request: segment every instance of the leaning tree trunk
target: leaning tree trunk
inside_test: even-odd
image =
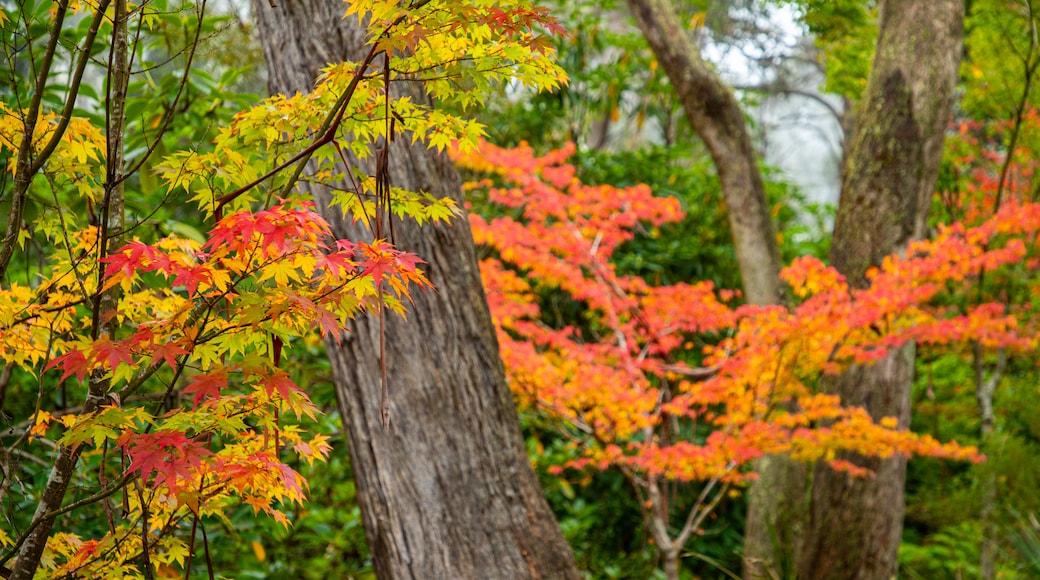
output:
[[[395,237],[398,247],[416,253],[429,262],[426,272],[437,290],[414,293],[407,322],[393,315],[385,320],[385,358],[389,377],[391,425],[387,430],[381,425],[379,323],[374,317],[358,319],[342,346],[327,345],[343,419],[346,428],[365,529],[379,578],[578,578],[573,557],[545,501],[524,452],[516,411],[506,384],[492,324],[479,275],[473,240],[465,218],[456,218],[450,225],[421,229],[412,223],[395,223]],[[308,91],[323,64],[362,54],[364,35],[354,19],[341,19],[345,7],[341,0],[285,0],[272,9],[264,0],[252,2],[268,64],[270,89],[275,92]],[[455,198],[461,206],[459,179],[449,161],[404,138],[392,144],[389,171],[393,185]],[[354,239],[372,238],[370,233],[338,212],[324,210],[338,236]]]
[[[719,176],[747,301],[753,304],[776,304],[784,299],[783,287],[778,275],[781,264],[769,207],[742,109],[732,92],[701,58],[698,50],[667,0],[628,0],[628,4],[640,29],[675,89],[687,117],[695,131],[708,148]]]
[[[884,256],[902,250],[912,237],[923,235],[939,166],[945,127],[949,115],[961,50],[964,8],[962,0],[887,0],[879,6],[879,37],[873,67],[857,118],[857,127],[844,168],[842,190],[831,253],[831,264],[844,275],[852,288],[865,288],[867,269],[879,265]],[[904,510],[905,457],[876,460],[853,456],[845,458],[876,473],[873,477],[857,479],[818,464],[814,476],[810,519],[799,569],[801,579],[887,579],[895,577]],[[885,416],[897,417],[901,428],[908,428],[914,357],[913,345],[894,350],[875,366],[855,367],[827,384],[841,396],[844,404],[864,406],[875,420]]]
[[[779,275],[781,263],[768,203],[743,112],[731,90],[704,61],[667,0],[627,0],[640,28],[680,98],[686,117],[709,150],[720,179],[746,299],[752,304],[762,305],[781,303],[786,299]],[[806,467],[784,456],[766,456],[755,462],[754,469],[760,475],[749,491],[744,550],[744,574],[751,578],[766,577],[784,561],[792,561],[797,553],[806,509],[804,504]]]

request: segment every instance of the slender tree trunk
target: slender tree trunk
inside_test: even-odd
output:
[[[710,152],[720,179],[747,301],[753,304],[775,304],[784,301],[784,290],[778,275],[781,264],[769,208],[742,109],[729,87],[706,64],[667,0],[628,0],[628,4],[640,29],[675,89],[691,124]]]
[[[665,551],[663,554],[663,567],[665,574],[667,580],[680,580],[680,550],[677,549]]]
[[[924,232],[940,159],[945,126],[949,115],[961,49],[964,9],[962,0],[886,0],[879,6],[879,38],[871,75],[857,115],[857,127],[844,168],[842,189],[830,261],[855,289],[867,286],[866,270],[881,263],[883,256],[902,250],[911,238]],[[815,468],[809,524],[800,565],[800,579],[886,579],[896,577],[897,551],[902,531],[906,458],[871,460],[849,455],[848,460],[875,471],[874,477],[856,479],[821,464]],[[876,419],[894,415],[903,429],[909,425],[914,345],[894,350],[876,365],[854,368],[826,385],[841,396],[845,404],[863,406]]]
[[[359,501],[376,572],[380,578],[503,578],[579,578],[573,557],[549,510],[525,455],[516,412],[506,381],[478,270],[473,240],[466,219],[462,216],[446,226],[420,228],[411,223],[394,223],[396,244],[428,261],[427,274],[437,290],[416,293],[406,322],[391,314],[385,321],[385,353],[390,389],[390,429],[381,427],[379,322],[374,317],[358,319],[341,347],[329,344],[330,358],[357,483]],[[342,19],[344,4],[338,0],[286,0],[274,8],[259,0],[252,3],[267,60],[272,92],[308,91],[323,64],[358,55],[363,48],[363,33],[352,19]],[[404,138],[391,145],[390,174],[392,185],[454,197],[461,204],[459,179],[447,160]],[[337,212],[325,210],[337,235],[354,239],[372,238],[370,233]]]
[[[975,341],[973,348],[976,394],[980,417],[980,431],[983,449],[989,453],[994,442],[995,420],[993,400],[996,389],[1003,376],[1007,360],[1006,349],[999,349],[996,363],[989,377],[985,374],[985,363],[983,346]],[[987,469],[983,475],[980,517],[983,528],[983,534],[980,546],[980,579],[991,580],[996,577],[996,547],[998,539],[996,516],[998,493],[996,475],[992,470]]]
[[[763,305],[785,302],[783,286],[778,276],[781,264],[769,207],[742,109],[731,90],[704,61],[667,0],[627,0],[637,23],[676,90],[691,125],[707,146],[719,175],[746,298],[749,303]],[[783,456],[767,456],[755,462],[754,468],[760,477],[751,487],[745,532],[744,561],[745,575],[752,578],[765,577],[783,561],[794,561],[804,523],[806,467]]]
[[[128,16],[126,0],[115,0],[112,15],[113,29],[109,56],[111,65],[107,77],[107,115],[106,138],[107,146],[105,192],[101,209],[103,218],[98,260],[122,246],[124,223],[124,192],[123,181],[125,108],[130,70],[127,22]],[[78,445],[58,445],[55,450],[55,460],[40,500],[35,510],[31,529],[20,547],[9,578],[13,580],[28,580],[34,577],[57,518],[56,512],[61,508],[83,448]],[[112,336],[114,321],[104,322],[103,312],[114,311],[119,300],[120,289],[115,287],[103,292],[99,280],[97,293],[94,297],[92,331],[93,337]],[[87,416],[108,401],[109,380],[101,370],[95,370],[89,379],[88,389],[82,413]],[[63,17],[68,3],[61,3],[58,8]],[[30,171],[25,185],[26,189],[33,178]],[[74,101],[75,95],[71,94],[66,97]],[[23,161],[20,152],[19,165]]]

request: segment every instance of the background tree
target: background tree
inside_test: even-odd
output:
[[[639,26],[673,85],[688,119],[711,153],[723,190],[746,299],[752,304],[783,303],[785,299],[779,277],[780,260],[769,209],[742,108],[730,89],[700,56],[699,48],[691,39],[667,0],[629,0],[628,4]],[[757,570],[760,565],[768,566],[774,559],[774,551],[795,551],[794,543],[801,534],[803,512],[797,490],[804,486],[805,468],[782,457],[764,457],[758,461],[759,481],[753,485],[745,531],[745,558],[747,570]]]
[[[907,86],[914,96],[919,96],[905,120],[885,131],[877,128],[884,119],[861,118],[871,105],[882,111],[879,105],[865,104],[857,118],[856,149],[848,158],[832,256],[840,271],[848,275],[854,286],[870,266],[877,264],[879,257],[897,249],[914,235],[923,233],[929,202],[934,183],[941,151],[943,125],[951,103],[963,15],[949,10],[932,13],[903,12],[914,7],[883,3],[880,7],[879,45],[872,73],[875,85],[868,85],[863,102],[879,102],[883,91],[904,91],[900,86]],[[815,521],[823,515],[821,511],[808,532],[807,553],[800,566],[801,574],[836,575],[833,577],[886,576],[895,570],[896,552],[902,516],[900,511],[889,513],[877,509],[864,512],[861,506],[846,512],[852,520],[865,513],[878,514],[878,519],[889,524],[852,521],[841,525],[830,511],[827,531]],[[716,132],[743,126],[743,119],[735,100],[707,99],[701,94],[705,87],[718,87],[721,83],[705,69],[693,44],[668,42],[672,38],[687,38],[666,2],[639,2],[632,0],[630,4],[637,20],[680,94],[689,94],[687,113],[700,135],[710,143]],[[763,538],[776,537],[784,530],[798,530],[797,519],[777,522],[758,514],[760,504],[774,503],[797,512],[802,495],[799,475],[788,466],[778,465],[776,475],[767,467],[764,479],[769,485],[772,501],[758,503],[752,494],[752,512],[749,516],[751,531],[746,537],[747,567],[751,575],[761,574],[756,559],[768,564],[773,559],[763,553]],[[889,241],[872,239],[876,229],[854,226],[867,216],[859,206],[888,203],[856,190],[869,180],[860,168],[875,162],[880,167],[878,147],[889,147],[909,140],[922,150],[914,155],[885,155],[884,163],[909,160],[898,173],[906,172],[906,184],[869,184],[869,188],[884,185],[885,194],[897,199],[890,213],[871,214],[871,219],[877,219]],[[840,549],[841,554],[856,549],[865,556],[860,563],[838,569],[813,554],[835,538],[850,538],[850,543]],[[844,484],[832,483],[846,475],[820,471],[814,478],[814,504],[819,506],[830,493],[843,498]],[[903,18],[910,15],[922,17],[936,32],[924,41],[898,28]],[[907,399],[912,365],[911,356],[887,383],[902,393],[896,399]],[[749,147],[731,158],[714,155],[720,174],[732,170],[732,162],[739,156],[746,157],[737,166],[746,167],[752,154]],[[881,474],[864,487],[879,485],[902,490],[902,476],[897,468],[894,475]],[[838,388],[851,404],[874,402],[895,396],[878,394],[873,397]],[[910,77],[914,65],[910,55],[932,54],[927,71]],[[891,491],[884,502],[867,502],[873,505],[901,505],[901,492]],[[875,418],[899,409],[891,402],[874,409],[868,406]],[[748,215],[747,204],[735,204],[728,199],[730,215]],[[892,69],[898,69],[897,85],[881,88],[882,77],[891,82]],[[771,236],[769,227],[748,231],[748,236]],[[846,240],[852,230],[869,239]],[[789,541],[782,541],[781,550],[798,549]],[[694,77],[703,77],[714,82],[690,83]],[[897,413],[905,424],[909,419],[908,411]],[[867,561],[880,563],[880,568],[872,572]],[[827,510],[837,509],[839,502],[831,502]],[[901,226],[892,220],[911,220]],[[865,546],[877,546],[885,555]],[[890,18],[891,13],[899,13],[901,18]],[[878,391],[872,384],[868,392]],[[874,526],[875,531],[861,532]],[[738,241],[741,233],[734,231]],[[748,271],[742,268],[746,280]]]
[[[866,271],[880,264],[882,256],[902,250],[909,240],[923,236],[938,174],[946,123],[949,119],[961,49],[964,14],[963,1],[940,2],[888,1],[878,5],[878,42],[868,83],[856,115],[856,127],[843,172],[842,190],[831,253],[831,263],[855,287],[866,285]],[[878,463],[849,458],[855,463],[873,468],[878,474],[869,480],[855,481],[818,465],[814,475],[809,532],[799,568],[805,578],[880,578],[895,575],[904,508],[905,458],[892,458]],[[912,345],[890,354],[887,360],[873,366],[852,370],[837,380],[833,388],[847,405],[863,405],[873,417],[896,416],[904,427],[909,426],[914,357]]]
[[[688,119],[711,152],[722,185],[746,298],[752,304],[770,304],[785,302],[779,276],[780,262],[770,213],[742,108],[730,89],[700,56],[699,48],[692,41],[667,0],[629,0],[628,4],[640,28],[676,90]],[[767,457],[759,460],[756,468],[760,475],[750,494],[744,546],[746,574],[757,575],[772,565],[778,553],[797,552],[796,542],[802,535],[804,509],[801,505],[805,478],[804,467],[783,457]]]
[[[1023,493],[1020,485],[1031,486],[1037,474],[1020,459],[1031,452],[1036,437],[1021,413],[1029,413],[1032,403],[1022,398],[1021,386],[1035,380],[1029,357],[976,343],[970,351],[926,350],[921,378],[915,391],[915,424],[938,431],[937,413],[948,413],[951,426],[960,425],[962,440],[978,440],[989,458],[986,464],[970,471],[946,474],[947,483],[941,484],[924,464],[911,472],[913,495],[909,500],[901,569],[916,576],[962,573],[991,579],[1001,574],[1029,574],[1016,545],[1008,540],[1032,529],[1027,518],[1037,510],[1030,493]],[[940,195],[932,206],[939,221],[984,219],[1004,206],[1035,199],[1036,123],[1035,119],[1037,51],[1035,34],[1036,6],[1031,3],[1001,3],[973,1],[966,23],[965,58],[960,70],[964,95],[947,140],[947,153],[940,176]],[[955,305],[964,309],[984,299],[995,298],[1026,320],[1032,319],[1032,308],[1024,296],[1034,284],[1028,268],[1010,274],[982,270],[976,274],[977,291]],[[934,372],[964,360],[970,360],[971,374]],[[952,513],[927,499],[930,493],[946,493]],[[960,546],[959,557],[935,557],[952,546]],[[965,395],[970,395],[966,405],[957,410]]]
[[[598,2],[594,4],[561,3],[553,8],[571,34],[557,42],[561,65],[566,68],[573,82],[550,95],[505,95],[490,101],[481,119],[489,125],[489,136],[494,143],[513,145],[528,140],[537,152],[561,146],[570,138],[578,145],[572,162],[584,183],[625,186],[647,183],[655,194],[679,198],[686,215],[681,222],[662,225],[660,237],[639,236],[614,255],[621,272],[641,275],[655,283],[714,281],[718,288],[739,288],[741,269],[729,244],[730,229],[719,179],[708,151],[684,118],[681,101],[639,30],[630,25],[624,3]],[[543,468],[543,482],[570,539],[590,568],[609,575],[653,555],[653,546],[640,549],[647,539],[633,532],[641,528],[626,523],[605,524],[598,517],[625,523],[638,519],[638,505],[617,502],[626,486],[613,472],[590,474],[576,492],[560,486],[560,479],[549,475]],[[785,259],[811,252],[823,257],[828,239],[823,224],[827,210],[809,203],[776,169],[762,167],[765,203],[785,243],[782,248]],[[700,2],[683,6],[687,16],[704,23],[692,32],[699,41],[723,47],[746,28],[752,37],[763,17],[757,6],[737,6],[729,13],[732,3]],[[712,535],[694,538],[692,549],[708,560],[731,568],[743,521],[740,499],[723,512],[726,517],[712,520]],[[546,449],[541,465],[547,466],[558,442],[540,419],[524,414],[531,452]],[[543,310],[558,316],[584,318],[557,296],[549,296]],[[488,216],[500,215],[479,196],[473,198],[475,212]],[[709,576],[720,572],[703,561],[686,560],[686,565]],[[628,572],[634,576],[649,574],[635,570]],[[640,550],[642,559],[627,550]],[[804,466],[793,465],[803,475]],[[604,489],[602,497],[592,490]]]
[[[461,155],[464,165],[493,172],[502,180],[488,191],[489,200],[522,211],[522,222],[508,215],[472,221],[479,240],[494,250],[482,266],[512,386],[524,405],[548,411],[581,455],[566,465],[616,468],[628,478],[644,506],[645,523],[660,550],[667,578],[679,576],[679,555],[725,494],[725,487],[746,477],[741,469],[763,453],[787,452],[800,460],[825,460],[841,448],[881,458],[911,452],[947,454],[951,448],[895,430],[899,421],[889,416],[874,426],[862,408],[840,409],[838,397],[820,395],[813,387],[818,373],[837,374],[852,361],[877,360],[912,337],[931,343],[960,343],[981,335],[988,342],[1028,349],[1032,341],[1019,339],[998,305],[989,304],[957,319],[921,310],[942,285],[958,285],[978,264],[1020,260],[1024,248],[1019,239],[976,256],[983,231],[1031,232],[1031,219],[1001,212],[1007,223],[969,232],[952,228],[933,243],[916,244],[909,259],[887,258],[867,290],[850,292],[842,278],[800,258],[782,274],[803,302],[789,312],[778,307],[745,307],[734,313],[713,299],[710,283],[653,287],[636,277],[619,275],[609,260],[640,219],[655,225],[676,218],[674,200],[650,198],[645,188],[586,187],[573,178],[574,168],[560,163],[567,149],[535,159],[528,149],[501,150],[485,145],[479,155]],[[555,327],[542,313],[535,292],[555,289],[586,305],[584,320],[577,326]],[[715,346],[709,337],[734,324],[736,336]],[[709,368],[691,368],[684,363],[695,359],[702,341]],[[862,477],[863,470],[844,460],[826,462]],[[1034,215],[1036,207],[1021,208],[1020,216]],[[947,268],[950,259],[962,264]]]

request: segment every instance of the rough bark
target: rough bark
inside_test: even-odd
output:
[[[710,152],[721,183],[746,299],[751,304],[774,304],[785,301],[783,286],[778,275],[781,264],[769,207],[742,109],[731,90],[704,61],[667,0],[627,0],[638,25],[679,96],[687,118]],[[765,577],[783,561],[791,561],[797,551],[803,525],[806,467],[783,456],[768,456],[756,461],[754,469],[760,476],[750,489],[745,533],[744,556],[745,575],[752,578]]]
[[[854,288],[865,287],[867,269],[880,264],[883,256],[900,251],[911,238],[924,232],[941,154],[945,125],[949,114],[961,48],[964,9],[962,0],[888,0],[880,4],[878,45],[868,85],[857,115],[857,127],[843,172],[843,182],[830,260]],[[819,464],[815,469],[809,525],[799,568],[799,578],[884,579],[895,577],[904,510],[905,457],[871,461],[858,456],[848,456],[849,461],[875,471],[873,478],[855,479]],[[841,395],[844,404],[863,406],[875,418],[896,416],[902,429],[909,426],[914,350],[911,345],[895,350],[875,366],[855,367],[826,386]]]
[[[426,272],[438,290],[416,293],[406,321],[392,315],[385,320],[386,361],[390,388],[390,429],[381,427],[379,325],[374,317],[358,319],[340,348],[330,343],[328,350],[353,464],[365,528],[379,578],[579,578],[572,556],[540,491],[524,451],[516,412],[507,385],[479,275],[472,236],[464,216],[445,226],[421,228],[407,222],[394,223],[396,244],[428,260]],[[321,65],[357,55],[363,48],[363,35],[352,19],[341,19],[344,6],[340,0],[291,0],[272,8],[265,1],[253,1],[268,68],[270,89],[275,92],[309,91]],[[398,139],[390,149],[390,174],[393,185],[454,197],[461,205],[459,180],[450,163],[420,146],[406,146],[410,139]],[[371,234],[336,211],[325,211],[337,235],[354,239],[371,238]]]

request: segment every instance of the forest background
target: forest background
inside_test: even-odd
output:
[[[1033,79],[1040,56],[1031,2],[968,2],[963,56],[927,233],[936,246],[919,245],[905,257],[916,279],[880,286],[876,298],[905,302],[834,339],[822,358],[792,372],[802,387],[911,339],[917,340],[911,430],[961,449],[919,439],[893,439],[860,423],[864,437],[820,441],[828,426],[858,419],[828,411],[748,443],[734,436],[722,464],[670,463],[639,443],[687,440],[708,449],[733,425],[732,401],[710,398],[682,382],[708,383],[746,347],[739,330],[742,281],[716,164],[688,120],[676,91],[623,4],[575,3],[549,7],[564,35],[538,11],[517,19],[517,26],[542,26],[569,81],[561,87],[552,68],[509,70],[521,80],[491,83],[457,74],[488,93],[479,100],[442,89],[444,117],[405,126],[444,146],[451,140],[430,127],[475,117],[495,145],[459,154],[491,304],[531,463],[582,574],[618,578],[739,576],[745,540],[745,469],[765,451],[790,453],[856,473],[857,465],[838,459],[840,450],[973,457],[972,444],[987,458],[983,463],[919,457],[908,463],[906,520],[899,549],[900,575],[909,578],[1030,576],[1038,571],[1036,373],[1034,332],[1035,228],[1027,203],[1035,200],[1036,117]],[[245,221],[232,221],[217,229],[176,197],[181,186],[197,198],[209,164],[190,171],[169,161],[186,144],[197,153],[209,152],[219,131],[266,93],[264,59],[247,12],[226,6],[200,17],[200,5],[155,2],[139,12],[131,53],[145,63],[126,79],[125,116],[131,126],[116,162],[99,137],[112,131],[111,97],[103,42],[84,60],[84,81],[74,83],[77,48],[92,35],[91,9],[70,3],[2,3],[5,56],[11,81],[5,90],[3,215],[14,216],[24,105],[38,95],[43,110],[74,112],[70,140],[37,180],[17,224],[17,252],[4,257],[5,366],[0,377],[0,409],[5,423],[2,482],[4,563],[15,555],[62,447],[90,445],[72,487],[91,501],[66,506],[43,563],[56,574],[83,573],[123,550],[91,540],[117,531],[112,512],[136,513],[138,528],[161,519],[138,481],[165,485],[180,494],[150,550],[123,553],[120,565],[161,575],[218,572],[233,577],[368,577],[374,574],[329,363],[319,340],[361,307],[407,311],[408,284],[424,284],[412,256],[375,244],[337,244],[341,269],[355,268],[353,298],[297,288],[293,318],[318,317],[319,329],[250,312],[211,338],[249,327],[253,333],[186,365],[188,343],[139,334],[150,306],[141,306],[135,333],[91,347],[100,375],[67,349],[36,356],[10,330],[27,323],[27,293],[57,261],[76,271],[76,254],[89,251],[89,236],[69,240],[63,218],[98,226],[116,182],[128,188],[126,205],[148,244],[170,234],[200,244],[215,238],[232,247]],[[738,89],[760,157],[771,128],[754,122],[756,106],[783,98],[795,115],[834,115],[849,148],[857,102],[867,84],[878,28],[876,8],[862,2],[783,2],[796,16],[804,38],[770,28],[777,2],[685,2],[676,8],[684,28],[707,56],[742,50],[760,83]],[[834,208],[808,201],[783,173],[762,163],[769,212],[796,307],[850,292],[809,256],[827,261]],[[110,254],[94,293],[93,328],[109,324],[100,305],[106,292],[152,287],[141,268],[172,283],[168,300],[213,290],[227,303],[286,299],[259,289],[301,282],[296,261],[286,270],[272,253],[250,273],[254,297],[235,297],[219,279],[160,265],[156,247],[177,262],[205,251],[171,242]],[[260,235],[303,239],[288,255],[335,256],[317,242],[325,233],[299,201],[272,203],[230,199],[229,209],[264,205],[250,223]],[[274,451],[262,467],[240,463],[239,497],[194,495],[183,486],[209,459],[233,448],[232,435]],[[71,379],[137,382],[130,368],[144,339],[162,349],[148,351],[149,374],[167,372],[162,389],[127,392],[151,410],[107,400],[88,410]],[[177,432],[199,416],[172,416],[153,434],[159,416],[181,407],[199,413],[228,386],[227,372],[241,373],[253,399],[221,401],[220,405],[258,405],[239,423],[230,412],[201,444],[202,430]],[[74,17],[59,47],[67,57],[47,86],[35,83],[54,16],[67,8]],[[414,219],[443,220],[458,211],[440,200],[396,193],[390,205]],[[571,229],[541,231],[539,223],[596,232],[584,248],[552,246]],[[627,332],[639,342],[632,367],[602,345]],[[339,203],[372,220],[387,208],[348,194]],[[92,183],[83,168],[124,165],[128,176]],[[613,384],[621,368],[621,388],[601,398],[580,388]],[[665,543],[678,533],[677,569],[671,571]],[[814,328],[804,308],[802,322],[777,344]],[[798,564],[776,560],[773,573],[787,578]],[[950,254],[950,237],[975,245],[963,254]],[[634,299],[635,304],[602,299],[602,288]],[[53,283],[49,304],[76,289]],[[669,400],[674,418],[661,411],[663,392],[688,396]],[[934,271],[960,258],[965,272]],[[219,365],[252,349],[256,355],[224,368]],[[288,158],[285,145],[272,138],[265,146]],[[323,272],[338,278],[337,262],[326,257]],[[459,122],[456,137],[469,137],[475,126]],[[556,259],[573,270],[537,269]],[[825,96],[803,78],[819,75]],[[835,324],[835,307],[816,323]],[[760,423],[776,423],[771,403]],[[511,63],[540,57],[512,52]],[[280,446],[298,453],[280,463]],[[147,131],[161,126],[162,139],[151,141]],[[652,527],[663,509],[664,535]],[[211,297],[208,313],[226,308]],[[280,230],[291,217],[300,229]],[[412,121],[404,102],[396,113]],[[75,83],[82,97],[66,98]]]

